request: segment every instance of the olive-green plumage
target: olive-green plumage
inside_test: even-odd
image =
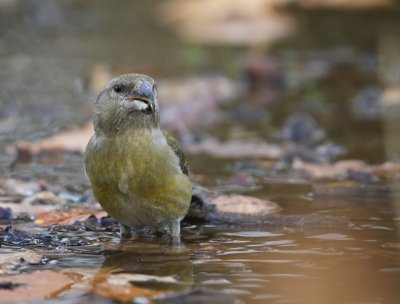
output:
[[[121,223],[122,234],[129,235],[129,227],[137,229],[149,228],[178,237],[180,232],[180,222],[187,212],[190,204],[192,189],[188,174],[188,167],[183,154],[172,135],[160,129],[159,124],[159,108],[156,95],[156,87],[153,79],[145,75],[135,74],[128,74],[113,79],[99,95],[94,106],[94,113],[93,118],[95,129],[95,134],[88,143],[85,154],[85,167],[93,189],[94,194],[103,208],[113,217]]]

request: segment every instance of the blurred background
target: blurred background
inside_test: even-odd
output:
[[[286,1],[273,0],[231,1],[216,0],[202,1],[123,1],[117,4],[106,1],[35,1],[1,0],[0,5],[0,116],[0,146],[18,140],[33,140],[44,137],[75,125],[80,126],[90,119],[91,107],[97,92],[110,77],[121,73],[136,72],[148,73],[159,81],[170,80],[169,84],[160,86],[162,105],[177,102],[189,103],[196,98],[190,118],[180,117],[181,112],[164,115],[165,124],[174,129],[208,127],[213,125],[218,136],[257,137],[265,140],[274,137],[293,113],[304,112],[324,130],[324,139],[343,147],[332,154],[376,162],[398,158],[396,135],[397,106],[399,102],[399,7],[396,1],[382,0],[342,1],[338,0],[316,1],[312,0]],[[3,155],[0,164],[6,162]]]
[[[162,126],[175,134],[188,157],[194,181],[226,193],[245,192],[257,197],[272,199],[280,204],[284,214],[326,214],[348,217],[356,228],[347,233],[319,234],[315,232],[282,230],[275,234],[225,234],[212,230],[203,240],[225,252],[219,264],[198,266],[194,271],[194,280],[251,302],[303,303],[399,303],[399,228],[400,88],[400,2],[396,0],[140,0],[133,1],[81,0],[0,0],[0,171],[3,176],[33,180],[41,178],[61,185],[71,192],[80,194],[90,189],[82,167],[82,153],[92,131],[90,123],[92,106],[98,92],[107,81],[119,74],[132,72],[149,74],[158,81]],[[223,241],[229,236],[235,239],[232,243]],[[227,279],[213,281],[215,276]]]

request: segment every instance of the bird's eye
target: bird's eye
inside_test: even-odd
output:
[[[122,87],[119,85],[114,85],[113,88],[114,92],[119,93],[122,91]]]

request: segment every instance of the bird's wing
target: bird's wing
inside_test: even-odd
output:
[[[168,132],[164,130],[163,129],[163,133],[166,139],[168,144],[174,152],[178,158],[180,167],[183,173],[187,175],[189,174],[189,167],[183,152],[182,151],[179,147],[177,143],[175,138]]]

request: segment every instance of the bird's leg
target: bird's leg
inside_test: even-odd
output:
[[[130,238],[132,235],[132,228],[129,226],[125,225],[120,222],[119,224],[120,228],[120,238],[121,240]]]
[[[180,220],[175,220],[168,223],[168,227],[169,233],[172,237],[173,241],[173,243],[177,245],[180,244]]]

